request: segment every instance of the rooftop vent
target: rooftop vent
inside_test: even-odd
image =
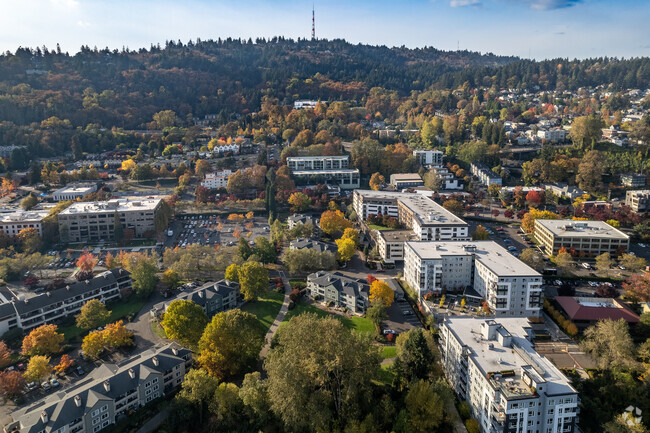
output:
[[[81,405],[81,397],[79,395],[75,395],[77,396],[74,396],[74,402],[77,407],[80,407]]]
[[[105,380],[103,383],[104,388],[106,392],[109,392],[111,388],[110,383],[108,380]]]
[[[129,375],[131,379],[134,379],[135,377],[135,372],[132,368],[128,370]]]
[[[179,352],[177,347],[172,347],[172,352],[174,355],[178,355]]]
[[[49,297],[51,297],[51,292],[48,291],[47,293],[46,291],[46,295]]]
[[[43,423],[47,423],[49,421],[49,417],[46,411],[42,411],[41,415],[40,417]]]
[[[152,360],[152,361],[154,365],[155,366],[159,366],[159,359],[157,357],[153,357]]]

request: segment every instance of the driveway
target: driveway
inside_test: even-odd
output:
[[[153,332],[150,311],[153,306],[158,303],[164,301],[164,297],[156,291],[144,306],[138,313],[132,322],[126,324],[127,329],[134,333],[134,342],[137,347],[142,350],[145,350],[163,341],[163,339]]]

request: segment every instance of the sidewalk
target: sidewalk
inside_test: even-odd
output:
[[[289,302],[290,302],[289,295],[291,292],[291,287],[289,281],[285,276],[284,272],[281,272],[281,276],[285,289],[285,294],[282,306],[279,312],[274,321],[267,332],[265,339],[265,344],[262,349],[259,356],[261,361],[265,359],[270,349],[272,340],[280,324],[283,320],[288,310]]]

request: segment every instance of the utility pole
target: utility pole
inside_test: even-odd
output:
[[[314,40],[316,39],[315,30],[315,8],[313,3],[312,12],[312,40]]]

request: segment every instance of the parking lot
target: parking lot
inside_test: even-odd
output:
[[[170,224],[165,243],[165,247],[186,247],[193,244],[213,246],[219,244],[227,246],[236,245],[239,237],[245,236],[251,241],[260,236],[270,238],[270,229],[266,220],[262,217],[256,217],[237,222],[230,221],[223,217],[212,215],[186,215],[181,216]]]
[[[398,335],[417,327],[421,327],[420,322],[408,301],[401,299],[403,300],[397,300],[386,310],[388,317],[382,324],[382,330],[391,330]]]

